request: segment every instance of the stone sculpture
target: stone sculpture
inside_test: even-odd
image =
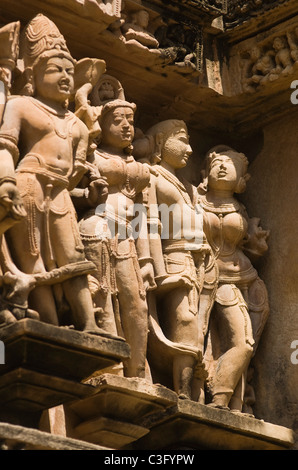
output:
[[[0,29],[0,127],[1,125],[6,102],[10,92],[11,86],[12,73],[15,67],[19,52],[19,40],[20,22],[15,22],[7,25]],[[20,220],[26,215],[20,195],[15,183],[14,175],[14,171],[8,169],[3,164],[0,173],[0,236],[9,228]],[[5,133],[0,135],[0,150],[10,138]]]
[[[157,40],[152,33],[148,32],[149,19],[150,21],[149,14],[145,9],[139,9],[131,14],[123,25],[122,30],[124,37],[127,43],[131,43],[133,44],[138,43],[143,46],[154,49],[158,48],[159,44]]]
[[[38,312],[41,321],[56,325],[71,324],[77,329],[87,332],[102,333],[95,321],[92,300],[88,285],[86,273],[82,274],[82,263],[85,267],[85,256],[77,225],[75,210],[70,199],[69,190],[77,185],[87,169],[85,165],[88,146],[88,128],[68,108],[68,102],[74,91],[74,77],[75,61],[68,50],[65,40],[53,22],[40,13],[29,23],[24,32],[22,46],[26,80],[24,91],[28,96],[13,96],[8,99],[1,129],[1,162],[0,173],[14,185],[16,183],[22,197],[27,215],[19,224],[5,233],[12,258],[8,258],[4,249],[3,256],[7,269],[12,266],[12,276],[15,280],[21,272],[27,274],[22,279],[21,293],[12,291],[12,298],[22,296],[24,308],[25,300],[23,294],[32,290],[29,301],[29,308]],[[68,279],[52,288],[44,283],[36,285],[36,275],[63,280],[66,269]],[[65,309],[65,297],[68,304]],[[48,272],[55,272],[52,277]]]
[[[211,250],[203,232],[203,215],[198,202],[198,192],[188,181],[178,179],[176,171],[185,166],[192,151],[189,142],[187,127],[183,121],[175,120],[167,120],[155,125],[145,133],[154,140],[153,162],[149,192],[149,217],[151,254],[153,259],[155,271],[155,281],[157,285],[156,298],[151,300],[150,318],[151,334],[150,356],[152,367],[161,369],[162,381],[169,375],[174,389],[181,398],[190,398],[204,402],[204,368],[202,361],[204,338],[208,328],[209,316],[217,283],[217,272]]]
[[[90,169],[89,178],[86,179],[83,199],[78,193],[74,195],[81,207],[88,198],[84,214],[79,223],[81,237],[83,241],[87,258],[95,263],[97,271],[88,278],[94,304],[97,309],[100,325],[109,332],[123,336],[131,347],[131,358],[124,363],[124,375],[150,378],[146,363],[148,323],[148,311],[145,292],[155,287],[152,263],[151,261],[147,233],[146,218],[141,224],[145,224],[144,229],[134,233],[131,223],[136,215],[135,210],[137,203],[142,210],[144,201],[143,191],[149,183],[150,175],[148,167],[136,161],[132,155],[132,143],[134,135],[134,116],[136,105],[121,99],[108,100],[103,106],[100,118],[101,134],[100,143],[96,151],[89,157]],[[93,181],[101,177],[107,188],[106,202],[97,207],[97,200],[92,207],[89,196]]]
[[[296,62],[298,61],[298,28],[297,26],[294,30],[287,33],[288,44],[289,44],[291,53],[291,57],[295,63]]]
[[[266,83],[270,80],[278,78],[278,75],[272,73],[275,67],[274,55],[274,51],[270,49],[265,52],[259,45],[255,45],[249,52],[249,59],[242,59],[241,63],[242,67],[242,72],[243,78],[242,82],[243,86],[243,90],[246,92],[254,92],[258,86],[262,85]]]
[[[208,152],[204,182],[200,187],[201,196],[200,201],[205,213],[206,221],[206,236],[214,253],[219,271],[219,283],[211,316],[211,323],[205,360],[209,374],[208,385],[211,396],[210,406],[251,412],[251,408],[245,407],[245,385],[248,368],[257,346],[269,313],[268,301],[266,287],[249,259],[252,254],[255,261],[258,256],[263,255],[267,248],[268,232],[259,228],[259,219],[249,218],[242,204],[237,201],[234,195],[243,192],[246,188],[248,160],[245,155],[225,146],[218,146]]]
[[[275,52],[275,60],[276,66],[272,73],[281,74],[286,75],[292,72],[293,64],[289,47],[285,37],[279,36],[274,39],[273,44],[273,48]]]

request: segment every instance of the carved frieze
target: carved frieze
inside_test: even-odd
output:
[[[238,25],[251,18],[257,17],[261,13],[271,10],[280,5],[289,2],[289,0],[228,0],[228,5],[225,17],[225,23],[228,28],[232,28]]]

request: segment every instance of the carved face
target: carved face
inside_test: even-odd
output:
[[[102,101],[115,98],[115,93],[114,89],[112,85],[109,81],[103,81],[98,91],[98,94],[101,101]]]
[[[103,121],[101,125],[102,129],[102,137],[101,141],[104,145],[122,150],[130,145],[133,139],[134,135],[134,114],[133,110],[129,107],[117,107],[117,108],[110,110],[104,117]]]
[[[284,48],[286,46],[285,41],[282,37],[278,37],[274,39],[273,46],[276,51],[280,50]]]
[[[260,58],[261,54],[261,51],[259,47],[258,46],[254,46],[251,51],[250,53],[251,57],[252,60],[256,60]]]
[[[161,155],[161,159],[175,169],[183,168],[187,163],[189,158],[192,153],[192,149],[189,143],[189,137],[185,129],[181,129],[176,134],[168,136],[162,146]]]
[[[53,57],[40,61],[34,68],[33,74],[35,89],[35,95],[50,100],[57,102],[62,102],[69,98],[73,91],[74,87],[74,68],[73,64],[69,59],[62,57]]]
[[[243,175],[244,170],[243,165],[240,159],[226,155],[216,155],[212,160],[210,166],[208,178],[208,188],[211,190],[222,190],[235,191],[237,187],[239,180]]]

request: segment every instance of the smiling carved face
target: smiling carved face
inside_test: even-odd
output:
[[[33,73],[35,89],[35,96],[56,102],[63,102],[69,98],[73,92],[74,88],[74,65],[68,58],[57,56],[42,60],[34,67]]]
[[[134,114],[133,110],[129,107],[117,107],[117,108],[110,110],[104,117],[103,121],[101,125],[102,129],[102,136],[101,143],[108,147],[117,149],[122,150],[130,145],[134,137]]]

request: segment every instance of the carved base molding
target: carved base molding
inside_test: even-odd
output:
[[[186,449],[199,450],[286,450],[293,446],[293,432],[289,429],[239,414],[235,414],[227,410],[216,409],[187,400],[178,400],[177,404],[165,413],[149,417],[146,421],[146,425],[150,427],[150,433],[137,442],[134,447],[136,450],[145,449],[157,450],[162,448],[176,450]]]
[[[29,413],[38,412],[93,392],[94,387],[80,382],[95,372],[118,363],[129,356],[129,346],[121,339],[114,339],[102,336],[93,335],[50,325],[29,319],[24,319],[0,329],[0,338],[5,344],[5,364],[0,364],[0,398],[3,406],[1,417],[8,408],[17,409],[21,412]]]
[[[74,402],[65,407],[66,420],[72,420],[71,436],[96,444],[119,449],[141,438],[150,432],[148,428],[140,423],[153,413],[163,414],[169,408],[176,404],[177,396],[174,392],[160,385],[151,384],[142,379],[121,377],[110,374],[104,374],[91,381],[97,390],[93,395]]]

